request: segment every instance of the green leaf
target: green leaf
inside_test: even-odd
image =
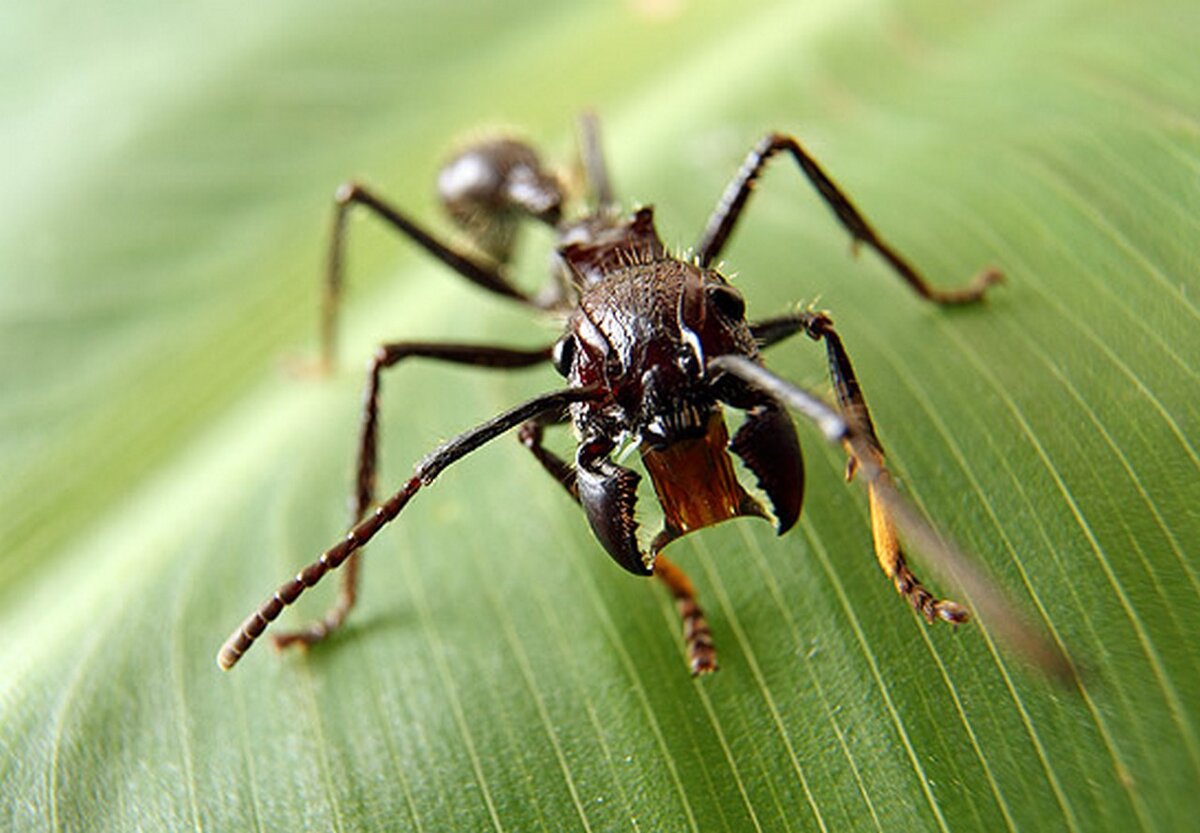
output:
[[[2,207],[0,398],[0,829],[835,830],[1180,830],[1194,823],[1200,767],[1200,565],[1200,397],[1200,71],[1195,3],[985,2],[324,4],[267,2],[250,5],[123,3],[109,9],[13,3],[0,16]],[[904,489],[1089,669],[1082,694],[1054,687],[990,641],[985,627],[924,627],[873,564],[864,496],[841,483],[842,456],[803,426],[810,487],[800,528],[779,540],[758,520],[733,522],[684,539],[671,552],[694,578],[719,643],[722,671],[698,682],[687,675],[673,606],[661,588],[622,574],[598,548],[577,508],[512,439],[497,441],[450,470],[370,546],[361,601],[344,633],[304,656],[256,649],[229,675],[212,662],[222,639],[268,592],[340,535],[356,438],[362,364],[382,339],[431,338],[546,344],[557,326],[471,289],[366,218],[352,223],[343,369],[331,380],[296,379],[283,368],[314,352],[319,275],[333,187],[351,175],[371,183],[440,233],[450,233],[432,198],[432,179],[447,150],[481,126],[519,126],[556,160],[572,159],[572,118],[589,106],[602,115],[614,180],[627,205],[654,202],[666,241],[688,247],[744,153],[767,129],[795,132],[889,240],[946,287],[993,263],[1010,277],[984,307],[945,312],[915,299],[874,255],[848,259],[846,237],[787,161],[769,170],[725,260],[758,317],[816,298],[837,319]],[[396,488],[434,444],[556,383],[551,371],[498,374],[421,363],[385,378],[380,488]],[[776,371],[827,394],[821,353],[803,338],[770,353]],[[544,275],[548,236],[533,232],[521,252],[521,281],[533,288]],[[319,613],[336,592],[330,580],[284,618],[293,625]]]

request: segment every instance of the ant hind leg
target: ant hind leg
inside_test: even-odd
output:
[[[348,212],[356,204],[368,210],[468,281],[488,291],[538,309],[553,307],[557,298],[534,296],[517,287],[505,273],[517,224],[529,218],[554,226],[559,221],[563,197],[559,182],[543,168],[534,151],[527,144],[509,139],[489,139],[466,148],[444,165],[439,176],[439,195],[446,212],[491,259],[486,263],[437,239],[397,208],[363,184],[351,181],[340,185],[335,194],[321,311],[321,357],[324,368],[332,367],[336,345],[337,315],[342,288]]]

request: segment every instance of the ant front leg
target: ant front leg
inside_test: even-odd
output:
[[[846,472],[847,481],[852,479],[864,456],[871,456],[870,464],[880,472],[867,487],[875,552],[881,568],[898,590],[929,623],[939,619],[958,625],[968,619],[967,611],[956,602],[936,598],[922,584],[909,567],[897,535],[895,521],[887,503],[881,499],[876,481],[881,479],[890,483],[890,476],[884,464],[884,453],[878,438],[864,397],[849,358],[831,320],[822,313],[808,313],[802,316],[805,331],[812,339],[825,341],[831,377],[839,406],[848,423],[857,427],[866,440],[865,449],[858,451],[851,449]]]
[[[716,671],[718,667],[715,645],[704,612],[697,602],[695,591],[688,577],[681,568],[660,553],[654,561],[654,575],[666,585],[675,601],[677,612],[682,622],[683,634],[690,670],[694,677]]]
[[[948,290],[937,289],[930,284],[909,261],[882,239],[846,195],[794,138],[783,134],[767,134],[749,154],[737,174],[727,187],[714,211],[696,248],[696,259],[700,266],[707,267],[719,256],[751,195],[761,172],[769,160],[782,151],[788,151],[804,174],[856,243],[864,243],[877,251],[906,283],[921,297],[945,305],[971,304],[981,299],[989,286],[1002,281],[1002,274],[994,268],[983,269],[966,287]]]
[[[683,637],[689,667],[694,677],[717,671],[716,649],[706,617],[697,600],[693,585],[682,568],[659,553],[654,558],[653,573],[668,589],[674,599],[682,624]],[[536,458],[543,467],[567,492],[577,503],[581,503],[576,469],[555,453],[545,448],[543,444],[544,426],[566,421],[566,414],[547,414],[540,418],[528,421],[519,428],[518,439]]]
[[[544,394],[502,413],[442,444],[415,466],[413,474],[398,490],[360,521],[337,543],[320,554],[317,559],[280,586],[249,615],[231,634],[218,652],[217,661],[222,671],[232,668],[280,614],[309,588],[315,586],[330,571],[336,569],[370,541],[382,528],[395,519],[421,489],[431,484],[449,466],[503,433],[543,413],[561,411],[572,403],[596,397],[596,390],[584,388],[565,390]]]
[[[566,413],[545,415],[542,419],[531,420],[521,425],[518,431],[518,441],[532,453],[548,474],[566,490],[576,503],[580,501],[575,469],[561,457],[543,446],[544,428],[548,425],[561,425],[569,419]]]
[[[979,619],[983,620],[1000,642],[1017,651],[1047,674],[1066,684],[1080,685],[1078,671],[1062,645],[1048,640],[1044,630],[1029,623],[988,576],[949,539],[925,519],[897,489],[884,466],[882,453],[871,425],[860,420],[869,416],[841,343],[825,315],[811,314],[806,329],[812,337],[826,340],[840,402],[859,400],[859,420],[852,421],[803,388],[797,387],[746,356],[730,354],[709,359],[708,370],[715,373],[714,384],[724,387],[726,375],[755,391],[766,394],[812,422],[828,442],[848,448],[855,459],[859,478],[867,486],[881,567],[892,576],[898,590],[928,618],[941,618],[956,624],[968,619],[967,611],[953,602],[935,601],[908,570],[896,539],[897,530],[967,594]]]
[[[515,369],[536,365],[548,360],[551,352],[549,347],[529,350],[473,345],[409,342],[382,344],[371,361],[364,398],[361,432],[357,455],[354,504],[351,528],[363,520],[374,501],[377,459],[378,407],[382,371],[395,365],[403,359],[413,357],[429,358],[457,364],[502,369]],[[294,644],[309,645],[319,641],[341,626],[356,601],[360,567],[359,556],[356,552],[349,557],[345,565],[340,593],[336,602],[323,618],[300,630],[281,633],[273,638],[275,646],[281,648]]]
[[[830,318],[823,313],[806,311],[765,320],[751,325],[751,329],[762,348],[772,345],[798,332],[805,332],[811,339],[825,342],[830,374],[841,415],[847,424],[856,431],[861,441],[856,448],[844,442],[850,455],[847,462],[846,479],[851,480],[860,466],[866,463],[874,474],[867,486],[874,547],[880,567],[893,582],[897,590],[930,622],[939,619],[957,624],[966,621],[968,614],[962,606],[952,601],[936,599],[923,585],[910,569],[896,533],[896,525],[888,503],[880,498],[881,481],[892,489],[890,475],[885,466],[885,456],[853,367]]]

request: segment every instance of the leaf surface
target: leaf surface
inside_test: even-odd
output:
[[[0,828],[72,830],[1177,830],[1198,810],[1200,541],[1200,254],[1200,74],[1193,3],[763,3],[498,4],[129,4],[102,13],[38,3],[3,11],[0,156],[7,193],[0,225],[0,481]],[[1089,669],[1083,693],[1059,690],[1017,662],[979,626],[925,628],[874,566],[864,496],[841,482],[843,459],[804,426],[809,488],[801,525],[785,538],[749,519],[681,539],[670,553],[695,579],[720,648],[721,673],[696,682],[687,675],[674,610],[662,589],[619,573],[590,536],[583,516],[513,440],[501,439],[451,469],[369,547],[361,604],[343,634],[303,656],[257,649],[227,676],[212,661],[225,634],[277,584],[335,540],[344,526],[364,361],[382,339],[436,338],[544,345],[558,326],[468,288],[365,217],[352,222],[342,370],[324,382],[293,378],[284,368],[313,352],[318,280],[333,187],[350,176],[372,184],[444,236],[431,185],[447,150],[482,126],[518,127],[565,165],[573,156],[571,119],[586,107],[601,113],[615,186],[628,205],[653,203],[667,243],[689,247],[744,153],[768,129],[796,133],[888,239],[944,286],[995,263],[1010,277],[984,307],[945,312],[916,300],[871,253],[848,259],[845,235],[786,161],[769,170],[724,259],[757,318],[818,298],[842,331],[903,488]],[[551,370],[501,374],[414,363],[385,378],[380,485],[395,488],[436,443],[557,382]],[[775,370],[828,395],[821,353],[803,338],[770,354]],[[523,241],[519,280],[532,289],[544,275],[548,237],[535,231]],[[317,616],[335,592],[328,581],[284,621]]]

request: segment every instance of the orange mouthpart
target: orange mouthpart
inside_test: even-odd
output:
[[[704,436],[681,440],[665,448],[655,449],[644,445],[641,449],[642,460],[652,481],[665,518],[664,529],[655,542],[654,551],[680,535],[740,516],[766,517],[761,505],[745,491],[736,478],[728,448],[729,437],[723,416],[717,411],[710,416]]]

